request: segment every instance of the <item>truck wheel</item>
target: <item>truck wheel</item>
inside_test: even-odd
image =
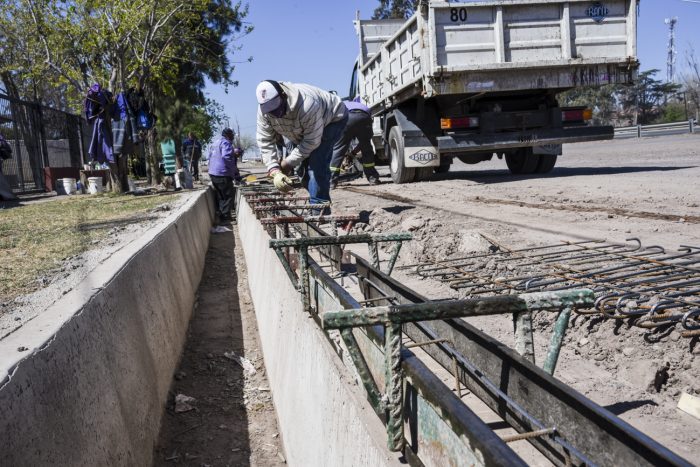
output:
[[[528,147],[526,148],[520,148],[513,154],[506,154],[506,163],[509,169],[512,174],[530,174],[536,171],[539,161],[539,156],[532,153],[532,147]]]
[[[539,162],[536,171],[538,173],[549,173],[554,167],[556,163],[558,155],[541,154],[539,157]]]
[[[414,180],[417,171],[413,168],[407,168],[404,164],[404,141],[399,126],[395,126],[390,129],[389,136],[390,166],[390,171],[393,182],[397,184],[408,183]]]

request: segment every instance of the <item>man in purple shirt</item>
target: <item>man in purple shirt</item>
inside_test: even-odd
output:
[[[241,178],[237,165],[237,160],[232,143],[235,135],[232,129],[226,127],[222,132],[222,136],[213,143],[209,152],[208,171],[216,195],[217,203],[217,214],[219,218],[219,222],[227,222],[231,220],[231,212],[234,193],[233,181],[240,182]]]
[[[330,163],[331,177],[331,189],[336,188],[340,174],[341,166],[352,140],[357,138],[358,142],[358,146],[362,153],[361,161],[364,173],[370,185],[375,185],[380,184],[379,175],[375,167],[375,156],[371,142],[373,133],[371,112],[369,108],[360,102],[352,101],[342,101],[348,110],[348,121],[340,138],[333,147],[333,155]],[[353,150],[353,155],[357,152]]]

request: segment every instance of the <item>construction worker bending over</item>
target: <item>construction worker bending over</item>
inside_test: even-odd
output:
[[[296,167],[304,186],[308,190],[311,204],[324,204],[330,202],[330,163],[334,146],[340,138],[347,121],[348,111],[338,96],[310,85],[281,82],[266,80],[257,85],[256,95],[259,106],[257,116],[257,143],[261,150],[261,155],[276,188],[284,193],[292,189],[292,183],[288,176]],[[280,135],[286,138],[297,146],[284,159],[276,144]]]
[[[375,167],[375,156],[371,142],[371,139],[373,134],[371,113],[368,107],[360,102],[350,101],[342,101],[348,110],[348,121],[341,137],[336,144],[333,150],[333,154],[330,166],[331,174],[331,188],[335,189],[339,179],[341,167],[346,154],[353,139],[357,138],[359,147],[362,154],[361,162],[363,167],[363,171],[370,185],[376,185],[380,184],[379,175]]]

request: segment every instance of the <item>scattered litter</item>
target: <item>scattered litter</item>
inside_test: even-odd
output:
[[[683,393],[679,401],[678,406],[679,409],[700,420],[700,398]]]
[[[283,456],[278,450],[277,455],[281,461],[282,462],[286,464],[286,460],[284,456]]]
[[[22,352],[29,350],[26,346],[21,346],[17,348],[17,351]]]
[[[224,352],[224,357],[225,357],[239,364],[248,374],[253,375],[257,373],[255,368],[251,361],[246,358],[242,356],[238,356],[233,352]]]
[[[219,233],[232,232],[232,229],[228,228],[224,226],[219,225],[219,226],[212,227],[210,230],[211,233]]]
[[[270,388],[262,387],[258,387],[257,390],[260,391],[270,391]]]
[[[175,398],[175,409],[174,409],[176,413],[181,413],[190,411],[195,408],[190,404],[196,401],[196,399],[192,397],[182,394],[178,394]]]

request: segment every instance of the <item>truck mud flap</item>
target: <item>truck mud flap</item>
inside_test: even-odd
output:
[[[540,146],[546,145],[592,141],[614,139],[614,130],[612,126],[595,126],[593,127],[580,127],[556,129],[549,129],[502,133],[485,135],[479,134],[466,134],[442,136],[437,137],[439,153],[497,151],[503,149]]]

